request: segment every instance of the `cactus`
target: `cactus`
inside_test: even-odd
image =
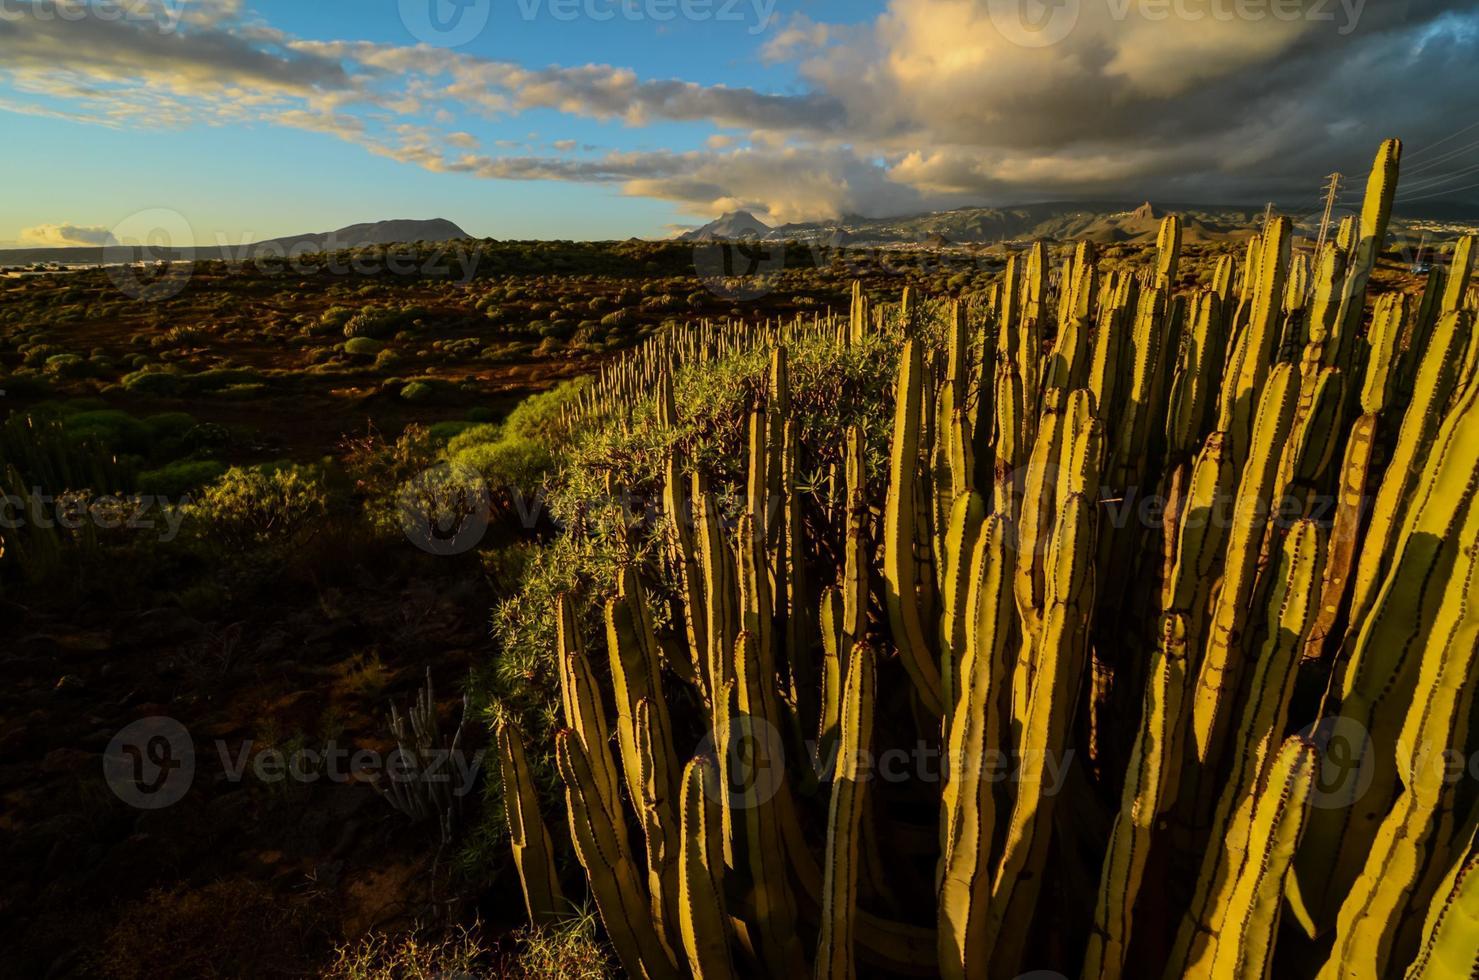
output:
[[[1231,713],[1230,693],[1237,690],[1242,664],[1243,635],[1246,629],[1248,604],[1254,585],[1258,554],[1257,542],[1262,540],[1269,514],[1280,449],[1288,433],[1294,409],[1293,369],[1288,364],[1275,367],[1263,392],[1246,463],[1239,486],[1227,542],[1225,570],[1197,678],[1193,711],[1193,748],[1197,766],[1206,773],[1216,766]]]
[[[1406,974],[1407,980],[1458,980],[1472,976],[1479,967],[1479,952],[1472,939],[1479,924],[1479,873],[1479,851],[1471,834],[1463,853],[1454,865],[1435,897],[1425,928],[1425,939],[1421,950]]]
[[[571,837],[580,863],[585,869],[595,904],[622,965],[629,976],[653,980],[679,977],[673,956],[656,928],[629,847],[606,809],[580,739],[567,729],[556,735],[556,758],[565,785]]]
[[[680,924],[684,949],[692,975],[699,980],[723,980],[736,976],[730,950],[728,917],[725,910],[723,881],[722,824],[718,799],[720,791],[718,769],[711,761],[700,758],[690,761],[685,769],[682,784],[682,826],[680,858]]]
[[[1037,642],[1041,651],[1038,670],[1032,682],[1020,749],[1021,766],[1017,797],[1011,812],[1004,852],[997,868],[985,942],[992,951],[994,970],[1010,975],[1017,971],[1027,938],[1027,927],[1035,910],[1050,837],[1055,796],[1044,792],[1045,765],[1049,758],[1061,761],[1068,742],[1074,697],[1084,672],[1087,611],[1093,606],[1093,547],[1095,530],[1092,506],[1084,496],[1075,493],[1066,500],[1052,538],[1053,563],[1048,581],[1047,610]]]
[[[1230,896],[1228,921],[1240,924],[1238,929],[1227,929],[1219,934],[1209,975],[1215,977],[1244,977],[1257,980],[1270,976],[1272,957],[1283,904],[1284,881],[1307,823],[1316,765],[1316,753],[1313,744],[1297,736],[1285,743],[1254,806],[1250,834],[1253,844],[1240,869]]]
[[[855,975],[853,944],[858,883],[859,843],[870,763],[869,747],[872,736],[876,679],[872,650],[865,643],[855,646],[846,672],[837,773],[830,800],[824,864],[822,920],[814,973],[817,978],[849,978]]]
[[[1241,264],[1221,255],[1206,288],[1188,289],[1177,219],[1163,221],[1152,268],[1108,271],[1085,244],[1059,255],[1056,282],[1043,243],[1009,257],[1007,272],[973,301],[873,307],[856,283],[851,312],[777,323],[705,324],[661,333],[609,366],[582,411],[610,419],[630,462],[596,439],[597,481],[664,494],[661,536],[630,516],[577,529],[590,547],[621,556],[614,597],[595,584],[611,657],[611,727],[571,596],[557,598],[556,649],[565,726],[556,747],[576,853],[623,967],[638,976],[871,975],[1013,976],[1027,965],[1079,970],[1086,980],[1126,977],[1321,977],[1469,975],[1475,965],[1470,874],[1479,807],[1435,763],[1471,742],[1479,629],[1475,540],[1479,526],[1479,343],[1473,336],[1472,239],[1459,242],[1449,275],[1434,274],[1420,303],[1397,294],[1366,296],[1384,237],[1400,146],[1387,143],[1377,161],[1362,214],[1314,256],[1292,255],[1290,222],[1271,220]],[[498,730],[512,843],[531,918],[550,920],[561,899],[526,762],[509,727]],[[753,408],[685,426],[684,453],[672,444],[680,369],[722,361],[743,376],[730,401]],[[939,785],[869,783],[865,749],[943,748]],[[832,365],[888,356],[893,393],[832,387]],[[883,510],[874,528],[865,451],[891,409]],[[719,750],[714,761],[677,755],[708,729]],[[719,501],[744,501],[736,528],[722,521]],[[1312,942],[1280,925],[1284,902]],[[1069,752],[1089,754],[1050,787]],[[934,887],[933,929],[917,904]]]
[[[951,512],[946,539],[946,582],[941,623],[941,689],[947,726],[954,703],[953,693],[955,664],[964,653],[968,629],[973,627],[972,612],[967,602],[970,583],[970,562],[981,527],[986,517],[985,503],[978,493],[969,492],[956,499]]]
[[[897,384],[890,466],[891,473],[884,522],[884,549],[883,576],[887,611],[901,660],[906,667],[925,708],[938,717],[942,712],[939,671],[927,637],[920,610],[915,552],[917,532],[916,476],[919,452],[920,415],[924,378],[921,352],[916,340],[905,341]]]
[[[1140,728],[1132,751],[1120,809],[1112,828],[1082,974],[1084,980],[1113,980],[1124,975],[1135,906],[1144,879],[1151,843],[1159,818],[1175,799],[1180,759],[1176,735],[1181,729],[1188,683],[1187,632],[1185,616],[1172,613],[1162,618],[1160,642],[1151,662]]]
[[[1474,668],[1479,654],[1479,547],[1479,509],[1471,505],[1458,538],[1471,544],[1459,552],[1433,632],[1434,641],[1423,654],[1417,692],[1396,744],[1404,791],[1378,831],[1362,871],[1339,911],[1335,944],[1321,977],[1384,976],[1412,957],[1417,936],[1398,933],[1429,900],[1435,872],[1441,873],[1448,860],[1446,842],[1451,833],[1459,787],[1449,778],[1448,763],[1436,746],[1468,746],[1477,674]]]
[[[986,938],[991,891],[991,845],[996,823],[996,808],[993,792],[995,773],[986,771],[988,760],[994,758],[1004,740],[1003,697],[999,689],[1008,678],[1007,660],[1017,618],[1011,594],[1013,544],[1009,524],[999,515],[992,515],[983,523],[971,561],[971,581],[967,603],[971,618],[946,744],[941,812],[942,852],[939,871],[939,970],[947,979],[984,975],[990,953]]]
[[[524,734],[510,723],[500,721],[495,732],[503,789],[504,812],[515,862],[530,919],[535,925],[546,926],[556,922],[567,909],[555,864],[552,841],[540,811],[537,793],[524,749]]]
[[[1225,926],[1235,876],[1248,854],[1253,797],[1267,778],[1276,744],[1284,731],[1299,655],[1315,612],[1324,549],[1318,526],[1312,521],[1299,521],[1285,539],[1281,566],[1268,600],[1268,630],[1256,660],[1234,737],[1242,750],[1232,761],[1207,841],[1193,899],[1184,919],[1170,963],[1182,963],[1187,976],[1204,975],[1212,958],[1210,942],[1219,938]]]
[[[1314,936],[1331,927],[1337,901],[1349,888],[1369,849],[1396,785],[1395,746],[1402,718],[1399,708],[1409,702],[1416,682],[1417,655],[1428,639],[1441,605],[1443,580],[1451,571],[1459,545],[1456,535],[1479,483],[1479,459],[1459,447],[1479,444],[1479,389],[1473,388],[1442,424],[1414,491],[1394,554],[1375,598],[1359,620],[1353,615],[1346,639],[1350,651],[1331,687],[1344,728],[1365,733],[1345,760],[1334,804],[1316,812],[1310,831],[1311,839],[1299,856],[1291,899],[1299,923]],[[1358,788],[1364,801],[1359,811],[1352,805]]]
[[[744,771],[749,774],[738,805],[742,811],[754,911],[763,965],[774,976],[795,976],[805,972],[804,955],[796,933],[797,913],[794,894],[788,884],[783,827],[785,799],[768,783],[762,784],[757,774],[780,774],[779,726],[772,695],[767,686],[769,676],[763,669],[764,655],[755,633],[742,632],[736,646],[737,701],[738,715],[731,721],[730,751],[738,749],[744,762]]]
[[[610,751],[610,730],[598,686],[585,652],[570,596],[562,593],[557,599],[557,655],[559,659],[563,715],[566,726],[581,744],[604,809],[623,838],[627,835],[621,802],[618,771]]]

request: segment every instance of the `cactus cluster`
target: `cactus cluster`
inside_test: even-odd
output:
[[[1105,268],[1085,243],[1054,259],[1042,243],[1017,255],[981,303],[882,305],[856,290],[850,316],[728,330],[707,324],[668,335],[606,370],[580,411],[596,413],[656,396],[658,425],[674,425],[673,378],[739,351],[768,350],[770,381],[749,414],[738,519],[729,521],[711,477],[675,451],[664,463],[662,544],[613,572],[602,652],[580,630],[579,595],[558,599],[562,722],[557,757],[575,855],[623,968],[634,977],[766,975],[1008,977],[1042,967],[1086,977],[1472,977],[1479,968],[1474,785],[1452,778],[1444,752],[1469,752],[1479,649],[1479,395],[1469,239],[1421,298],[1367,295],[1395,193],[1400,143],[1380,148],[1361,217],[1314,257],[1294,253],[1291,223],[1278,217],[1249,245],[1246,262],[1220,261],[1209,287],[1182,288],[1180,222],[1165,219],[1153,264],[1141,271]],[[806,336],[845,347],[885,340],[897,346],[885,470],[871,464],[862,426],[823,447],[796,414],[787,349]],[[558,916],[562,884],[516,730],[497,733],[514,854],[532,918]],[[937,771],[892,780],[879,762],[892,749],[939,755]]]

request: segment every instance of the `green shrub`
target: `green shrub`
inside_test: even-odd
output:
[[[409,319],[408,311],[384,308],[369,308],[357,314],[344,325],[343,332],[347,338],[364,337],[382,339],[393,334],[398,327]]]
[[[264,558],[291,544],[300,536],[308,533],[327,513],[327,492],[320,477],[300,467],[289,466],[270,470],[233,467],[204,489],[191,508],[195,531],[206,542],[221,546],[229,554],[261,548]]]
[[[357,356],[376,356],[386,349],[382,342],[367,336],[357,336],[347,340],[343,346],[346,353]]]
[[[181,388],[181,380],[179,375],[166,371],[145,369],[133,372],[124,376],[121,380],[123,387],[132,393],[165,397],[172,397],[178,394]]]
[[[158,469],[145,471],[137,476],[135,489],[140,493],[177,498],[197,490],[221,478],[226,471],[226,466],[216,461],[206,460],[183,460],[171,463]]]
[[[414,403],[419,403],[427,401],[432,398],[436,390],[430,382],[417,380],[409,383],[402,387],[399,394],[402,399]]]
[[[46,360],[44,369],[47,373],[60,376],[78,376],[85,373],[87,362],[78,354],[57,354],[49,356]]]
[[[118,410],[104,409],[77,413],[66,416],[63,423],[67,435],[76,442],[86,441],[113,453],[147,454],[153,442],[151,431],[147,425],[125,412]]]

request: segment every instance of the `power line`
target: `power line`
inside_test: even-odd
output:
[[[1479,182],[1462,187],[1442,189],[1434,192],[1403,200],[1403,203],[1409,204],[1427,200],[1431,200],[1448,196],[1452,194],[1456,194],[1468,190],[1479,188]]]
[[[1424,162],[1415,168],[1406,168],[1405,172],[1408,176],[1429,171],[1439,166],[1444,162],[1454,157],[1479,149],[1479,139],[1459,148],[1440,155]]]
[[[1408,155],[1410,160],[1414,157],[1420,157],[1424,154],[1462,135],[1479,127],[1479,121],[1476,122],[1454,132],[1443,138],[1416,150],[1412,153]]]
[[[1426,178],[1409,184],[1405,189],[1409,191],[1415,189],[1424,191],[1433,190],[1442,184],[1475,172],[1479,172],[1479,163],[1461,170],[1452,172],[1438,177]],[[1399,189],[1399,198],[1401,193]]]

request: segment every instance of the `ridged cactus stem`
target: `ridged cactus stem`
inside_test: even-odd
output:
[[[743,810],[734,817],[743,821],[752,890],[751,899],[762,964],[770,975],[793,977],[807,973],[804,953],[797,935],[797,913],[794,895],[788,879],[787,850],[781,825],[784,787],[773,782],[785,779],[782,754],[783,748],[774,700],[769,688],[774,676],[766,671],[756,636],[748,631],[742,633],[736,645],[737,715],[730,721],[729,750],[738,754],[742,772],[748,774],[736,804]]]
[[[993,975],[1014,975],[1019,967],[1036,907],[1053,826],[1053,814],[1057,796],[1048,790],[1049,764],[1063,766],[1086,656],[1087,626],[1094,595],[1093,557],[1096,507],[1081,495],[1070,495],[1060,513],[1052,541],[1053,564],[1050,572],[1047,611],[1041,631],[1039,669],[1032,685],[1030,704],[1018,749],[1019,777],[1003,854],[996,870],[986,941],[992,949]]]
[[[1224,929],[1231,924],[1227,917],[1236,876],[1249,851],[1253,797],[1268,775],[1280,738],[1284,732],[1301,650],[1316,609],[1324,550],[1318,525],[1311,521],[1298,521],[1286,536],[1280,565],[1268,602],[1268,630],[1257,656],[1232,742],[1240,749],[1233,754],[1201,863],[1201,870],[1170,961],[1180,977],[1209,977],[1213,949]]]
[[[1364,415],[1354,422],[1346,442],[1345,455],[1341,465],[1335,512],[1329,537],[1329,552],[1323,575],[1318,613],[1309,633],[1303,657],[1306,662],[1324,661],[1329,654],[1329,639],[1345,606],[1364,522],[1371,477],[1374,442],[1379,420],[1376,416]]]
[[[1173,287],[1177,278],[1182,240],[1182,223],[1178,215],[1168,215],[1163,220],[1158,234],[1156,266],[1156,284],[1158,288],[1169,289]]]
[[[1238,338],[1238,349],[1225,377],[1218,428],[1229,433],[1234,464],[1240,469],[1249,454],[1256,409],[1273,360],[1273,348],[1278,337],[1286,270],[1288,266],[1292,232],[1288,218],[1280,217],[1272,221],[1263,240],[1258,261],[1258,280],[1252,295],[1247,327]]]
[[[678,597],[678,614],[683,624],[693,670],[703,697],[709,698],[710,685],[708,656],[705,645],[708,641],[707,604],[699,558],[694,539],[694,514],[682,470],[683,462],[681,454],[675,448],[666,462],[663,490],[665,512],[668,522],[667,544],[670,563],[673,568]]]
[[[1479,949],[1472,940],[1479,928],[1479,848],[1471,835],[1463,852],[1442,884],[1430,908],[1424,928],[1424,939],[1421,950],[1406,973],[1406,980],[1467,980],[1479,972]]]
[[[868,781],[873,777],[871,752],[876,681],[873,652],[866,644],[855,645],[846,674],[836,779],[831,789],[823,870],[823,901],[814,977],[838,980],[855,976],[854,951],[861,833]]]
[[[605,808],[580,739],[568,730],[556,734],[556,761],[565,784],[571,836],[578,858],[585,869],[592,896],[623,969],[632,977],[647,980],[676,980],[678,973],[672,953],[654,925],[647,899],[626,840],[617,830]]]
[[[1370,521],[1357,563],[1352,588],[1351,623],[1362,623],[1369,612],[1410,507],[1414,486],[1428,458],[1429,450],[1443,420],[1444,406],[1458,382],[1458,359],[1467,335],[1472,331],[1474,320],[1472,313],[1458,312],[1442,317],[1423,356],[1411,402],[1404,413],[1396,443],[1372,505]]]
[[[724,536],[718,501],[711,491],[707,477],[699,473],[694,473],[692,501],[695,518],[695,544],[702,576],[702,595],[706,607],[703,614],[706,628],[704,643],[707,687],[711,695],[733,677],[730,653],[738,630],[738,616],[733,569],[735,560]]]
[[[1332,684],[1331,698],[1339,705],[1337,731],[1361,732],[1364,737],[1341,744],[1342,757],[1325,765],[1343,764],[1328,805],[1314,815],[1309,839],[1299,855],[1291,901],[1301,925],[1314,936],[1333,926],[1336,909],[1364,862],[1396,786],[1395,744],[1417,680],[1420,654],[1429,640],[1459,548],[1472,545],[1458,537],[1464,514],[1479,487],[1479,458],[1472,450],[1479,445],[1479,388],[1474,388],[1442,424],[1415,487],[1394,553],[1369,612],[1351,625],[1346,637],[1347,657]],[[1363,803],[1353,805],[1359,788]]]
[[[685,769],[682,786],[682,825],[680,862],[680,924],[684,949],[690,969],[696,980],[724,980],[737,976],[730,951],[728,918],[725,908],[723,882],[725,867],[721,844],[722,824],[719,802],[719,771],[713,762],[699,758],[690,761]]]
[[[1199,666],[1193,710],[1192,757],[1203,775],[1211,772],[1219,761],[1241,673],[1250,598],[1254,587],[1260,548],[1269,516],[1281,451],[1293,418],[1297,389],[1292,366],[1284,364],[1275,367],[1263,392],[1247,458],[1239,484],[1227,544],[1224,576],[1207,636],[1204,655]]]
[[[610,749],[611,730],[594,673],[587,657],[576,620],[573,599],[563,592],[556,599],[557,637],[557,654],[559,658],[563,714],[566,726],[582,744],[604,808],[622,836],[627,834],[619,787],[620,777]]]
[[[1461,550],[1448,581],[1431,643],[1423,653],[1417,690],[1396,745],[1404,792],[1383,822],[1362,871],[1342,905],[1337,922],[1336,941],[1320,980],[1360,976],[1389,976],[1416,952],[1417,932],[1400,930],[1431,899],[1431,888],[1451,860],[1446,844],[1452,835],[1459,787],[1450,777],[1449,762],[1455,753],[1461,757],[1471,746],[1471,718],[1479,672],[1479,543],[1479,508],[1471,505],[1458,538],[1470,544]]]
[[[1327,365],[1351,369],[1357,335],[1363,318],[1367,286],[1384,243],[1392,206],[1396,193],[1402,148],[1401,140],[1389,139],[1384,142],[1378,152],[1368,180],[1359,226],[1359,237],[1354,245],[1350,271],[1345,281],[1333,344],[1327,351]]]
[[[1317,763],[1315,745],[1297,735],[1283,745],[1254,807],[1250,836],[1253,845],[1242,865],[1230,897],[1228,921],[1240,924],[1238,929],[1226,929],[1219,935],[1210,975],[1217,978],[1232,977],[1259,980],[1269,977],[1283,904],[1284,882],[1306,826]]]
[[[968,605],[968,593],[971,582],[970,564],[986,513],[985,501],[973,491],[957,498],[951,512],[945,540],[946,571],[941,624],[941,688],[947,726],[954,703],[954,676],[958,662],[964,653],[968,631],[973,625],[972,611]]]
[[[915,557],[918,518],[917,481],[919,462],[920,417],[924,387],[922,352],[916,340],[906,340],[901,357],[896,393],[888,495],[884,518],[884,551],[883,576],[886,605],[896,647],[925,708],[937,717],[943,713],[939,673],[920,609],[919,588],[919,566]]]
[[[1116,980],[1125,975],[1136,902],[1143,884],[1152,841],[1160,819],[1175,798],[1180,768],[1179,740],[1189,683],[1186,617],[1172,613],[1162,617],[1159,644],[1152,657],[1141,720],[1103,866],[1098,897],[1082,974],[1083,980]]]
[[[524,735],[515,725],[501,721],[496,728],[495,735],[503,787],[504,812],[514,859],[530,921],[537,926],[550,926],[568,911],[555,864],[552,841],[540,811],[538,795],[524,749]]]
[[[1002,689],[1007,686],[1010,644],[1015,634],[1016,614],[1010,586],[1014,548],[1010,525],[999,515],[993,515],[984,522],[971,561],[971,584],[968,600],[972,621],[960,667],[959,683],[947,733],[941,813],[941,856],[939,864],[939,968],[942,976],[956,980],[985,974],[991,950],[986,942],[991,892],[992,844],[997,818],[994,788],[998,773],[988,768],[1005,742],[1005,726]]]

